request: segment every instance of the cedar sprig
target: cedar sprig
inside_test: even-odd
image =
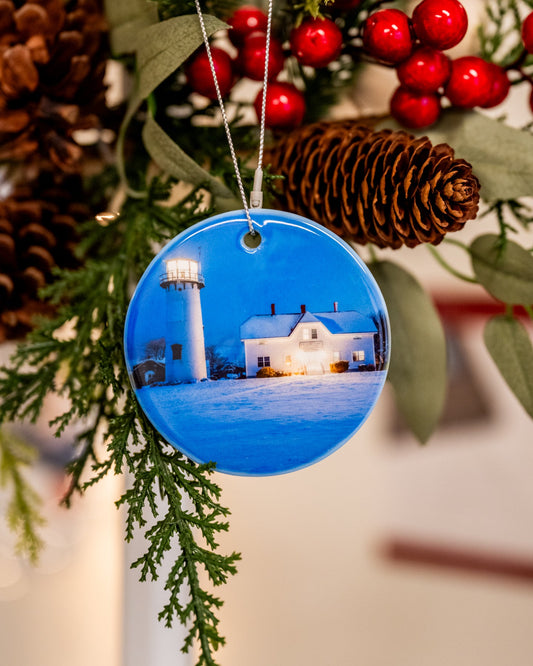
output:
[[[200,645],[198,665],[215,666],[212,653],[225,640],[218,634],[216,613],[222,602],[201,584],[201,569],[205,569],[213,585],[221,585],[236,569],[237,553],[226,556],[217,552],[216,533],[229,529],[226,518],[229,511],[220,504],[220,490],[211,477],[214,466],[195,464],[170,446],[156,432],[138,406],[128,378],[122,346],[125,317],[132,287],[153,257],[155,248],[210,213],[203,208],[201,191],[196,190],[173,206],[160,205],[168,199],[172,183],[154,179],[148,188],[146,199],[125,201],[121,213],[104,226],[93,220],[84,226],[79,252],[89,256],[78,271],[57,271],[54,282],[44,291],[47,299],[59,307],[56,318],[42,322],[17,349],[7,367],[0,369],[0,425],[9,421],[36,420],[50,390],[68,399],[69,408],[50,422],[51,429],[59,435],[69,423],[81,421],[88,425],[77,439],[75,454],[69,466],[70,484],[63,501],[69,506],[76,494],[81,494],[109,473],[128,472],[133,484],[116,503],[126,508],[126,539],[131,541],[137,529],[142,528],[148,545],[145,554],[131,565],[139,569],[141,580],[158,577],[163,560],[173,551],[178,553],[165,584],[169,597],[159,616],[169,627],[176,618],[189,624],[186,650],[198,639]],[[31,510],[33,498],[18,471],[24,460],[19,452],[2,446],[3,480],[10,479],[15,489],[16,513],[29,554],[38,549],[36,514]],[[152,515],[154,522],[148,526],[146,512]],[[105,449],[99,444],[103,432]]]
[[[484,217],[490,215],[494,215],[498,223],[499,229],[500,243],[503,250],[508,239],[508,233],[518,233],[517,225],[527,230],[533,228],[533,211],[525,202],[518,200],[496,200],[490,204],[480,217]]]
[[[478,34],[480,45],[480,55],[486,59],[504,66],[509,66],[516,62],[523,55],[523,45],[521,39],[521,26],[529,8],[533,7],[533,0],[488,0],[485,5],[485,19],[478,28]],[[525,62],[526,67],[532,66],[531,58],[527,58]]]
[[[39,496],[25,477],[25,469],[33,464],[37,456],[34,448],[5,430],[0,430],[0,488],[5,489],[10,493],[6,511],[6,517],[8,525],[16,538],[16,552],[28,558],[32,564],[36,564],[44,543],[39,533],[45,521],[41,513],[41,500]]]

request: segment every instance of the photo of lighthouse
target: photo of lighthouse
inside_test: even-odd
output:
[[[352,249],[319,225],[298,216],[274,211],[253,211],[262,243],[252,249],[246,245],[247,221],[239,211],[208,219],[175,238],[156,256],[141,279],[130,304],[125,327],[125,352],[130,378],[140,404],[156,428],[172,444],[198,462],[215,462],[219,471],[248,475],[278,474],[304,467],[328,455],[351,437],[368,416],[384,385],[390,352],[389,329],[385,304],[371,275]]]

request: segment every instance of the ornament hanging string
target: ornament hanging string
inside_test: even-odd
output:
[[[226,111],[219,85],[203,15],[199,0],[195,0],[196,8],[200,23],[203,39],[207,54],[219,105],[237,181],[249,229],[250,235],[256,235],[249,208],[261,208],[263,201],[262,185],[263,175],[263,165],[265,130],[266,101],[268,81],[268,69],[270,49],[270,41],[273,7],[273,0],[268,0],[266,39],[264,73],[260,125],[260,131],[258,157],[258,165],[255,172],[253,187],[250,197],[250,205],[249,205],[242,180]]]

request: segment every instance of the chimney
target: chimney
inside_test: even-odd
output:
[[[271,314],[273,317],[276,313],[275,308],[275,303],[272,303],[271,306]]]
[[[301,312],[302,314],[306,313],[306,306],[307,305],[303,304],[299,307],[301,307]]]
[[[338,312],[338,303],[336,300],[333,304],[333,310],[334,312]]]

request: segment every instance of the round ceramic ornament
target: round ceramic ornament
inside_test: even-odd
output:
[[[217,471],[243,475],[273,475],[296,470],[320,460],[344,444],[368,417],[384,385],[389,358],[389,325],[385,303],[372,276],[355,252],[341,239],[318,224],[297,215],[266,209],[253,210],[254,235],[250,234],[245,211],[235,211],[212,217],[189,228],[166,245],[150,264],[137,286],[128,310],[125,328],[125,354],[130,378],[140,404],[150,421],[166,440],[197,463],[215,462]]]

